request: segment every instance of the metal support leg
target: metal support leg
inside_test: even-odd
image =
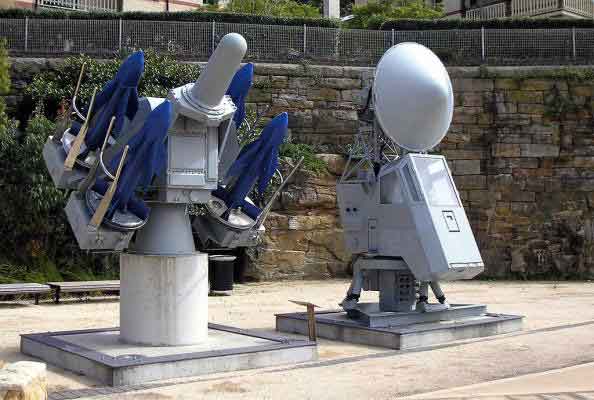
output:
[[[38,293],[34,295],[34,301],[35,303],[33,304],[38,305],[39,303],[39,299],[40,295]]]
[[[60,289],[59,287],[55,289],[55,304],[58,304],[60,300]]]
[[[361,269],[355,261],[353,268],[353,277],[345,298],[343,300],[339,305],[346,311],[351,310],[355,308],[359,300],[363,284],[363,274]]]
[[[416,306],[417,311],[424,312],[426,312],[428,308],[429,304],[428,299],[428,292],[429,282],[426,282],[422,281],[421,283],[420,281],[419,292],[419,297]]]
[[[420,284],[419,293],[419,297],[418,302],[421,303],[427,303],[428,301],[428,282],[421,282]]]
[[[439,282],[435,281],[434,281],[430,283],[431,288],[436,298],[441,304],[445,304],[446,302],[446,298],[440,286]]]

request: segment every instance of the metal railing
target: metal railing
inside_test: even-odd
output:
[[[497,3],[491,5],[480,8],[471,9],[466,12],[466,18],[469,19],[478,20],[485,19],[502,18],[506,17],[506,3]]]
[[[530,16],[552,12],[557,10],[559,5],[558,0],[512,0],[511,5],[511,16]]]
[[[493,65],[562,64],[594,63],[594,29],[485,29],[463,30],[398,31],[352,30],[334,28],[202,22],[171,21],[53,19],[25,19],[0,19],[0,37],[6,38],[9,52],[15,56],[34,56],[57,57],[83,53],[96,57],[110,57],[136,49],[150,49],[184,60],[206,61],[224,34],[237,31],[246,38],[248,45],[247,61],[290,63],[314,62],[322,64],[374,66],[387,49],[396,44],[407,41],[418,42],[430,48],[449,65],[475,65],[486,63]]]
[[[118,0],[39,0],[38,6],[46,8],[56,8],[73,10],[84,11],[118,11]]]
[[[568,14],[589,18],[594,18],[594,2],[591,0],[512,0],[508,2],[504,1],[498,3],[466,10],[466,18],[476,20],[509,17],[557,16]]]
[[[591,0],[563,0],[563,9],[568,11],[585,17],[592,18],[594,17],[594,2]]]

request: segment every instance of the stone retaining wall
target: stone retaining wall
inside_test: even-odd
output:
[[[457,68],[449,68],[454,87],[456,107],[452,127],[438,150],[447,156],[487,266],[484,277],[564,278],[594,278],[594,136],[593,132],[594,82],[584,80],[588,75],[561,67]],[[289,110],[291,135],[294,141],[314,144],[320,153],[340,153],[359,129],[370,129],[358,123],[357,110],[362,107],[373,78],[373,68],[257,64],[255,86],[249,96],[249,106],[261,111],[270,106],[268,117]],[[296,182],[283,194],[277,210],[267,221],[268,236],[263,246],[252,253],[252,264],[248,273],[256,279],[305,278],[345,275],[348,271],[349,255],[345,253],[337,218],[334,184],[345,160],[334,154],[324,154],[331,171],[318,177],[298,176]],[[53,66],[55,61],[18,60],[13,67],[15,91],[8,100],[13,107],[20,102],[19,91],[35,71]]]

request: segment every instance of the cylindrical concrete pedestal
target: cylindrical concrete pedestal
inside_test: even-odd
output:
[[[123,253],[120,258],[120,337],[124,342],[149,345],[185,345],[196,344],[205,340],[208,332],[208,261],[207,254],[196,253],[191,255],[165,256],[134,254]]]

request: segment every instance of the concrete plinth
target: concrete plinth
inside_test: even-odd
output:
[[[305,340],[295,340],[219,325],[209,324],[208,339],[197,345],[185,346],[141,346],[128,344],[120,341],[118,328],[108,329],[30,334],[21,336],[21,352],[62,368],[94,378],[106,384],[116,386],[141,384],[152,381],[255,368],[317,360],[317,348],[315,343]]]
[[[442,319],[438,321],[411,323],[386,327],[367,327],[367,321],[349,319],[344,311],[336,310],[316,312],[317,335],[322,338],[366,345],[396,349],[404,349],[424,347],[466,339],[477,338],[522,330],[522,316],[485,313],[477,316],[463,317],[458,312],[456,318],[447,318],[447,314],[442,314]],[[276,330],[283,332],[308,335],[307,313],[276,314]]]
[[[129,343],[157,346],[173,346],[197,344],[206,340],[208,332],[208,258],[206,254],[196,253],[191,255],[163,256],[135,254],[121,254],[120,259],[120,324],[122,340]]]
[[[450,308],[442,310],[429,312],[408,311],[404,312],[381,312],[379,303],[359,303],[355,309],[351,311],[350,317],[356,320],[363,325],[372,328],[381,328],[442,321],[447,320],[460,320],[473,317],[478,317],[485,314],[487,306],[479,304],[453,304]]]

